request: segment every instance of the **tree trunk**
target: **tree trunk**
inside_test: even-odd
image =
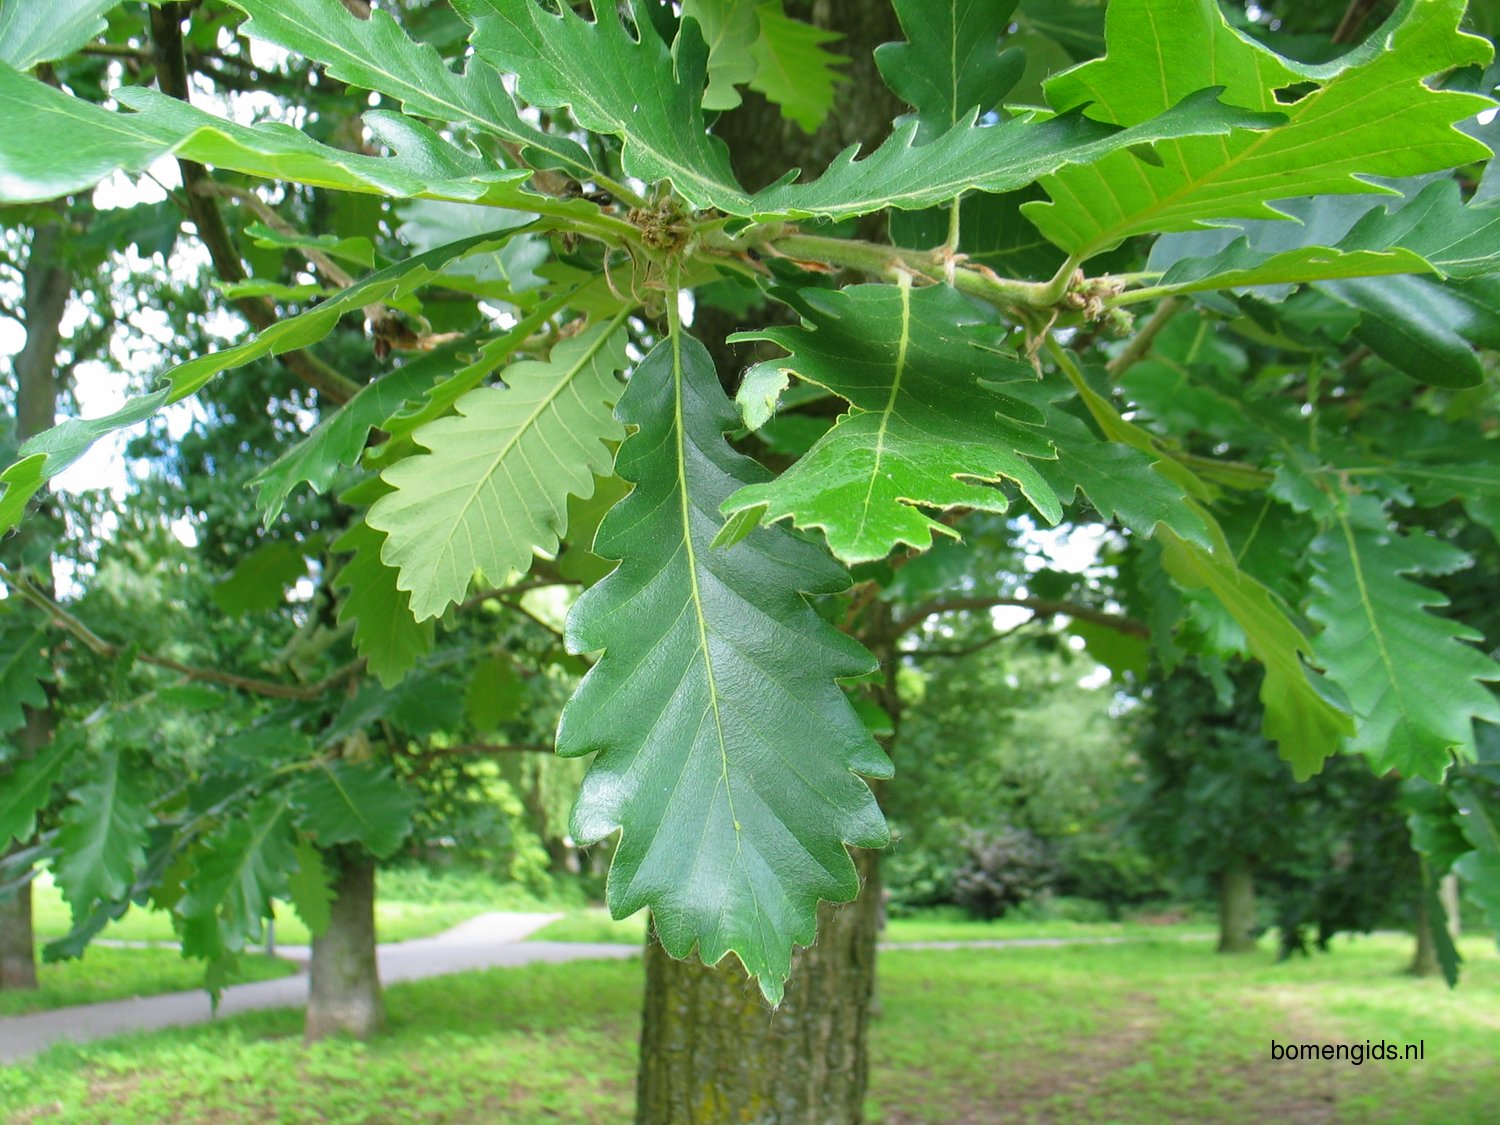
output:
[[[55,420],[58,393],[57,352],[61,339],[61,325],[72,291],[72,273],[61,263],[66,220],[59,214],[57,221],[36,226],[24,275],[24,311],[27,341],[13,362],[16,379],[16,436],[22,442],[50,428]],[[32,908],[32,885],[28,882],[9,899],[0,903],[0,989],[31,990],[38,988]],[[33,581],[49,592],[54,588],[49,556],[38,551],[44,540],[33,521],[21,524],[10,545],[10,556],[22,568],[31,568]],[[28,757],[50,744],[54,723],[50,702],[42,711],[25,707],[26,724],[16,738],[23,755]]]
[[[769,1010],[756,985],[730,957],[716,968],[668,957],[651,932],[646,947],[646,992],[638,1086],[637,1125],[723,1125],[753,1122],[757,1125],[854,1125],[860,1121],[869,1067],[865,1047],[873,991],[879,911],[878,852],[855,852],[864,885],[854,903],[820,906],[818,942],[796,955],[782,1006]]]
[[[853,904],[820,907],[818,942],[795,956],[783,1004],[773,1013],[732,957],[715,969],[672,959],[648,936],[637,1120],[642,1125],[707,1125],[754,1122],[758,1125],[848,1125],[860,1121],[867,1076],[866,1034],[874,993],[876,937],[880,919],[878,853],[855,852],[864,886]],[[749,189],[766,185],[794,165],[813,176],[852,142],[872,149],[904,108],[880,80],[871,55],[875,45],[902,37],[888,0],[790,0],[787,12],[843,35],[833,48],[851,59],[832,114],[815,135],[809,137],[758,94],[744,90],[744,105],[719,117],[713,130],[729,144],[737,174]],[[725,344],[727,333],[756,326],[710,305],[698,306],[693,329],[711,352],[726,390],[732,394],[755,349]],[[878,237],[880,219],[874,216],[859,229],[864,237]],[[867,634],[863,641],[884,656]]]
[[[1243,857],[1235,857],[1220,875],[1219,900],[1219,932],[1218,953],[1241,953],[1253,951],[1256,947],[1257,918],[1253,872],[1249,861]]]
[[[11,898],[0,900],[0,990],[33,990],[38,987],[32,919],[32,889],[29,881]]]
[[[358,1039],[368,1039],[384,1029],[385,1016],[377,965],[374,911],[375,895],[375,864],[371,857],[351,850],[325,856],[336,870],[330,923],[326,932],[313,940],[305,1038],[309,1043],[335,1034],[346,1034]]]
[[[1411,975],[1419,977],[1428,977],[1440,975],[1441,971],[1432,929],[1434,921],[1428,906],[1428,897],[1425,889],[1418,897],[1415,928],[1415,946],[1412,960],[1406,971]]]

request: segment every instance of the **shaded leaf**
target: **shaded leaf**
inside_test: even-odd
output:
[[[286,874],[294,868],[296,859],[288,792],[283,789],[259,798],[242,815],[236,816],[204,841],[197,853],[177,912],[184,918],[183,955],[217,961],[224,953],[238,953],[263,934],[263,920],[272,916],[272,899],[285,891]]]
[[[53,866],[54,877],[78,919],[95,904],[124,898],[134,885],[136,873],[145,865],[145,850],[152,819],[138,777],[133,776],[120,751],[111,749],[90,766],[86,782],[72,793],[73,803],[64,811],[56,841],[59,855]]]
[[[963,329],[982,322],[973,304],[949,287],[861,285],[834,292],[804,290],[800,296],[805,327],[773,327],[732,339],[772,341],[792,354],[760,366],[789,371],[842,397],[851,410],[798,461],[776,479],[740,489],[725,504],[726,515],[762,510],[762,523],[788,519],[798,528],[821,528],[835,556],[852,563],[884,558],[901,543],[925,550],[935,534],[956,534],[920,509],[968,508],[1002,513],[1010,506],[1005,493],[992,485],[1013,480],[1050,523],[1061,518],[1061,505],[1031,459],[1053,456],[1036,410],[991,387],[988,379],[1029,378],[1033,373],[1022,361],[979,349]]]
[[[283,603],[287,589],[307,573],[306,545],[296,542],[272,541],[243,556],[230,575],[210,588],[210,597],[224,613],[232,615],[271,611]]]
[[[574,810],[572,834],[585,845],[623,828],[609,877],[609,901],[616,918],[650,905],[662,945],[675,957],[686,957],[696,946],[707,964],[734,952],[773,1002],[780,998],[793,944],[813,941],[817,899],[848,900],[858,891],[858,877],[843,844],[878,846],[888,838],[878,807],[858,773],[887,777],[891,767],[835,681],[873,670],[869,653],[821,619],[804,596],[845,588],[848,577],[817,548],[780,529],[762,529],[729,549],[711,549],[719,505],[737,486],[765,478],[765,470],[730,449],[721,436],[737,424],[705,350],[693,339],[676,334],[658,344],[636,370],[620,402],[619,416],[638,430],[623,444],[615,468],[635,489],[604,521],[595,550],[624,560],[609,576],[581,596],[568,617],[568,648],[577,653],[604,651],[564,710],[558,733],[558,752],[569,757],[596,753]]]
[[[333,585],[343,592],[336,619],[341,626],[354,623],[354,647],[367,660],[370,671],[387,687],[395,685],[433,646],[435,630],[433,621],[417,621],[410,609],[410,594],[397,587],[397,571],[383,562],[380,556],[387,536],[363,520],[354,523],[332,546],[336,552],[351,552],[351,557],[338,572]],[[352,503],[356,494],[364,503],[387,493],[388,487],[376,482],[363,491],[347,493],[343,499]]]
[[[372,765],[322,761],[306,772],[292,788],[291,803],[299,826],[316,840],[318,846],[325,849],[340,844],[359,843],[379,859],[394,854],[411,829],[417,797],[387,770]]]
[[[933,4],[918,0],[895,0],[895,9],[907,42],[885,44],[875,49],[875,61],[888,87],[916,110],[920,125],[917,138],[924,141],[951,128],[975,109],[982,113],[992,110],[1019,79],[1024,68],[1024,56],[1017,50],[1000,51],[999,43],[1011,24],[1017,0],[955,0],[947,4]]]
[[[4,777],[0,789],[0,849],[8,848],[11,842],[23,842],[29,839],[35,830],[37,813],[48,804],[54,787],[64,767],[78,745],[73,739],[57,738],[29,758],[14,765]]]
[[[29,626],[25,621],[9,621],[0,633],[0,738],[24,726],[26,721],[24,707],[40,709],[47,707],[48,697],[42,682],[55,679],[51,663],[46,654],[47,629],[43,626]]]
[[[106,28],[105,14],[120,4],[121,0],[3,0],[0,4],[0,61],[22,71],[28,70],[39,64],[54,61],[67,57],[101,34]]]
[[[332,889],[332,877],[317,848],[305,838],[299,838],[295,847],[296,867],[287,877],[287,893],[296,912],[314,938],[323,937],[331,923]]]

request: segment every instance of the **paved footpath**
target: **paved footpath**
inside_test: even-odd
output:
[[[548,914],[486,913],[434,937],[378,946],[380,980],[387,984],[485,968],[582,959],[621,958],[639,954],[637,946],[523,941],[526,937],[562,915]],[[208,996],[202,989],[64,1008],[0,1019],[0,1063],[21,1059],[61,1040],[87,1041],[125,1033],[204,1023],[214,1018]],[[303,973],[278,979],[232,986],[224,991],[219,1008],[220,1016],[258,1009],[303,1006],[307,1001],[308,977]],[[280,946],[277,953],[293,960],[306,960],[308,947]]]

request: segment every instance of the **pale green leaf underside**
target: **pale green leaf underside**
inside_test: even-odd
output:
[[[665,949],[680,958],[697,949],[708,964],[734,952],[773,1002],[779,999],[794,945],[813,942],[818,899],[848,900],[858,891],[858,878],[844,845],[880,846],[887,835],[878,807],[858,773],[887,777],[891,767],[836,683],[874,668],[869,653],[821,619],[803,596],[842,590],[848,577],[816,547],[780,529],[762,529],[726,550],[709,547],[719,527],[718,506],[736,486],[765,478],[765,470],[730,449],[721,436],[737,424],[705,350],[692,338],[677,335],[659,344],[637,368],[619,404],[621,420],[639,429],[622,446],[615,468],[635,489],[606,518],[594,546],[599,555],[624,560],[608,577],[583,594],[568,617],[568,645],[573,652],[603,652],[563,712],[557,739],[560,754],[596,754],[574,811],[573,836],[586,844],[624,828],[610,872],[608,900],[617,918],[649,905]]]
[[[1396,15],[1361,48],[1321,68],[1294,63],[1232,31],[1214,0],[1113,0],[1107,11],[1107,56],[1054,77],[1046,85],[1048,98],[1059,110],[1089,103],[1091,114],[1125,125],[1148,121],[1199,87],[1224,86],[1224,101],[1253,110],[1285,113],[1287,123],[1267,131],[1175,140],[1157,146],[1163,165],[1152,168],[1119,153],[1042,179],[1053,202],[1026,204],[1023,211],[1052,242],[1086,259],[1134,234],[1194,229],[1207,219],[1280,217],[1272,201],[1295,196],[1380,191],[1366,177],[1417,175],[1486,158],[1489,150],[1453,126],[1492,104],[1486,97],[1429,89],[1423,79],[1459,67],[1484,63],[1492,53],[1488,42],[1456,31],[1465,0],[1404,0]],[[1277,99],[1278,89],[1314,82],[1316,89],[1290,104]]]
[[[1447,598],[1405,576],[1415,574],[1444,574],[1467,563],[1466,557],[1445,542],[1422,535],[1404,535],[1390,529],[1377,500],[1360,496],[1315,543],[1312,550],[1316,571],[1308,614],[1325,628],[1314,643],[1318,659],[1348,696],[1359,722],[1348,748],[1370,755],[1374,769],[1441,781],[1453,756],[1474,758],[1474,721],[1500,722],[1500,703],[1487,683],[1500,681],[1500,665],[1472,644],[1483,636],[1461,624],[1428,611],[1445,606]]]
[[[625,432],[609,413],[620,391],[615,375],[626,363],[622,316],[557,345],[547,362],[521,361],[504,370],[505,388],[481,387],[458,399],[453,416],[438,419],[413,432],[414,441],[432,452],[404,459],[382,474],[393,491],[373,504],[366,522],[388,536],[380,557],[399,571],[398,588],[411,592],[411,610],[418,620],[436,616],[463,598],[476,571],[498,585],[513,571],[527,571],[535,550],[554,551],[566,528],[567,497],[590,495],[595,474],[607,475],[610,461],[608,442],[621,440]]]
[[[724,505],[726,515],[763,510],[765,523],[788,519],[800,528],[821,528],[834,555],[850,563],[884,558],[901,544],[927,549],[934,533],[952,535],[951,529],[923,511],[959,508],[1004,512],[1009,500],[996,484],[1005,479],[1016,483],[1049,523],[1061,519],[1061,504],[1030,459],[1054,456],[1036,411],[986,386],[984,382],[1029,377],[1031,368],[1019,360],[979,348],[962,330],[980,321],[974,306],[951,288],[863,285],[832,293],[805,290],[804,327],[772,328],[739,338],[770,340],[790,353],[785,359],[767,361],[765,367],[789,370],[848,401],[850,411],[794,465],[773,480],[739,489]]]

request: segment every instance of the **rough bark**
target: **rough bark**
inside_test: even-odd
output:
[[[376,959],[375,904],[375,862],[367,855],[350,852],[326,855],[336,871],[330,924],[326,932],[312,942],[309,994],[304,1037],[309,1043],[339,1033],[366,1040],[384,1029],[385,1015]]]
[[[32,901],[31,888],[29,883],[9,899],[0,900],[0,990],[35,990],[38,986],[32,919]]]
[[[797,954],[783,1004],[773,1012],[766,1006],[756,985],[730,957],[718,967],[672,960],[650,934],[646,950],[646,997],[641,1045],[637,1111],[637,1125],[724,1125],[751,1121],[759,1125],[850,1125],[860,1121],[868,1068],[865,1044],[873,992],[879,912],[878,852],[855,854],[865,884],[855,903],[821,906],[817,944]]]
[[[1220,875],[1219,898],[1219,932],[1218,953],[1241,953],[1253,951],[1256,947],[1257,918],[1253,869],[1246,857],[1235,857]]]
[[[15,358],[17,437],[21,442],[48,429],[54,424],[59,390],[56,375],[57,353],[61,340],[61,325],[72,291],[72,275],[62,255],[65,234],[64,219],[60,214],[56,222],[41,224],[35,229],[24,277],[24,313],[27,336],[25,344]],[[0,988],[32,990],[38,988],[32,909],[32,889],[29,882],[8,899],[0,902]],[[37,525],[28,521],[16,533],[10,546],[12,555],[23,567],[34,566],[33,581],[49,592],[54,587],[49,565],[36,565],[46,560],[33,557],[39,549]],[[50,705],[43,710],[26,709],[26,724],[16,739],[22,755],[27,757],[50,744],[55,721]]]

